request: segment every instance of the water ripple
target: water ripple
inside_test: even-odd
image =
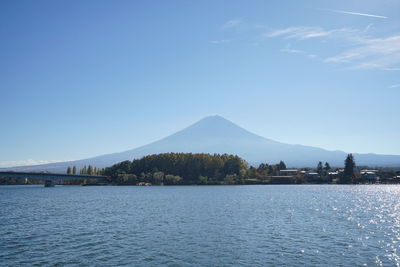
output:
[[[263,266],[268,265],[317,266],[400,266],[400,185],[369,185],[347,186],[321,185],[304,185],[300,186],[239,186],[121,187],[66,187],[44,188],[40,186],[0,186],[0,266],[148,266],[160,265],[173,266]]]

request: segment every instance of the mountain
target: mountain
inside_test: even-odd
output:
[[[146,155],[153,154],[170,152],[215,153],[225,153],[238,155],[246,160],[252,165],[256,165],[260,163],[277,163],[283,159],[288,167],[315,167],[319,161],[325,162],[329,162],[331,166],[342,166],[347,153],[342,151],[330,151],[315,147],[282,143],[256,135],[219,116],[210,116],[202,119],[196,123],[178,132],[153,143],[130,150],[118,153],[103,155],[87,159],[73,161],[31,166],[24,166],[9,168],[6,170],[34,171],[65,172],[68,166],[76,165],[78,169],[88,164],[98,167],[106,167],[118,162],[126,160],[132,160]],[[357,154],[353,154],[355,158],[357,165],[380,166],[400,166],[400,155]]]

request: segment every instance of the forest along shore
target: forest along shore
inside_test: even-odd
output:
[[[103,175],[108,177],[106,181],[101,181],[88,179],[59,181],[59,184],[68,185],[146,185],[222,185],[245,184],[369,184],[373,183],[396,184],[400,183],[400,168],[369,168],[365,166],[356,166],[355,160],[352,154],[348,154],[344,162],[344,168],[332,168],[328,162],[318,162],[315,168],[288,169],[283,160],[276,164],[261,163],[258,167],[251,166],[243,159],[235,155],[221,154],[165,153],[147,156],[131,161],[124,161],[102,169],[91,166],[85,166],[78,171],[82,175]],[[24,179],[13,179],[0,177],[0,184],[39,184],[43,181]],[[67,168],[67,174],[75,175],[77,171],[75,165]]]

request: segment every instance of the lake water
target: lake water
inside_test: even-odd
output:
[[[214,186],[136,187],[108,186],[102,187],[60,186],[46,189],[42,186],[0,186],[0,266],[133,266],[227,266],[231,265],[254,266],[276,265],[317,266],[400,266],[400,185],[355,185],[351,186],[319,185],[289,185],[261,186]]]

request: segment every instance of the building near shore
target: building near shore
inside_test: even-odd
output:
[[[279,170],[279,176],[294,176],[299,174],[300,172],[299,170],[295,169],[288,169],[284,170]]]
[[[377,174],[378,170],[371,170],[365,169],[360,171],[360,174],[363,179],[370,180],[376,180],[377,178]]]

